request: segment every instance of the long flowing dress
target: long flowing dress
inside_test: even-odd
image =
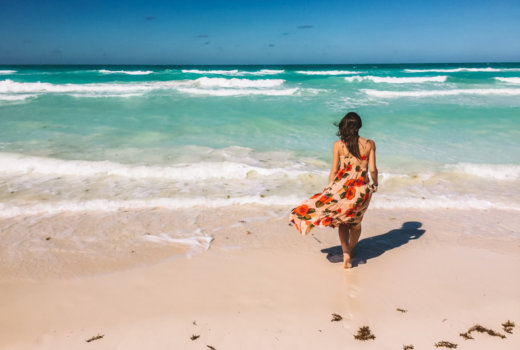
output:
[[[373,185],[369,184],[368,173],[368,163],[367,156],[363,156],[359,159],[347,152],[347,154],[340,156],[340,162],[339,169],[335,178],[323,191],[314,195],[292,210],[290,216],[290,220],[301,234],[306,235],[315,227],[335,227],[341,224],[355,224],[360,223],[367,208],[374,190]],[[345,144],[341,143],[342,147],[346,148]]]

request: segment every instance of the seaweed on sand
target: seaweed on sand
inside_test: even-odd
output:
[[[512,331],[515,326],[515,323],[509,320],[506,322],[502,323],[503,330],[508,333],[511,334],[512,334]]]
[[[216,348],[210,345],[206,345],[209,349],[214,350],[216,350]]]
[[[365,341],[371,339],[375,339],[375,335],[371,333],[371,331],[369,327],[368,326],[364,326],[359,328],[358,332],[354,337],[355,339]]]
[[[451,348],[457,348],[457,344],[452,343],[447,341],[441,341],[434,344],[436,348],[442,347]]]
[[[339,321],[343,319],[343,317],[341,315],[334,313],[333,312],[331,322]]]
[[[414,346],[410,344],[411,345],[403,345],[403,350],[413,350],[414,348]]]
[[[189,338],[193,341],[199,338],[200,336],[201,335],[196,335],[194,334]]]
[[[403,313],[406,313],[408,311],[405,309],[399,308],[395,308],[397,309],[395,310]]]
[[[96,340],[101,339],[105,336],[104,335],[98,334],[97,335],[92,337],[85,341],[87,342],[91,342]]]
[[[487,333],[488,335],[495,336],[502,338],[502,339],[506,337],[506,336],[493,330],[484,327],[480,325],[477,324],[473,326],[465,333],[460,333],[460,336],[464,338],[465,340],[474,339],[471,335],[471,333],[475,331],[481,333]]]

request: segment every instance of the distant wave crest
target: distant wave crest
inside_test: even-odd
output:
[[[42,82],[17,82],[7,79],[0,82],[0,94],[10,94],[33,93],[62,93],[77,97],[128,97],[139,96],[152,91],[161,90],[172,90],[195,95],[228,96],[262,95],[275,96],[286,96],[304,93],[314,94],[319,91],[315,89],[289,88],[281,88],[285,81],[281,79],[263,79],[255,80],[231,78],[211,78],[204,77],[193,80],[155,81],[143,82],[119,83],[57,84]]]
[[[520,77],[495,77],[496,80],[508,83],[515,84],[520,84]]]
[[[331,75],[329,76],[338,75],[339,75],[360,74],[361,72],[356,71],[338,70],[320,71],[316,71],[311,70],[307,71],[296,71],[297,74],[310,75]]]
[[[229,79],[223,78],[211,78],[203,77],[195,80],[193,84],[204,87],[216,87],[237,88],[241,88],[254,87],[261,88],[274,87],[282,85],[286,81],[281,79],[260,79],[258,80],[242,79],[233,78]]]
[[[16,70],[0,70],[0,75],[4,75],[13,74],[17,72]]]
[[[440,68],[430,69],[404,69],[404,72],[411,73],[435,72],[451,73],[454,72],[492,72],[515,71],[520,71],[520,68],[494,68],[489,67],[485,68],[448,68],[444,69]]]
[[[369,76],[353,76],[351,77],[345,77],[344,79],[349,82],[369,80],[375,83],[390,83],[394,84],[409,83],[413,83],[436,82],[446,82],[447,76],[420,77],[391,77]]]
[[[423,90],[401,91],[362,89],[362,91],[368,95],[383,98],[417,97],[449,96],[466,95],[479,95],[484,96],[488,95],[509,96],[515,96],[520,95],[520,89],[459,89],[437,90]]]
[[[187,74],[211,75],[219,75],[238,76],[242,76],[251,75],[256,76],[281,74],[285,72],[285,70],[262,69],[258,71],[241,71],[237,69],[231,70],[210,70],[188,69],[184,69],[180,72]]]
[[[105,74],[118,74],[137,75],[147,75],[153,73],[153,71],[129,71],[121,70],[115,71],[102,69],[97,71],[100,73]]]

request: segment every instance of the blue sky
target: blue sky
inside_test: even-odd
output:
[[[520,61],[520,0],[418,0],[412,1],[390,0],[297,1],[245,0],[222,1],[188,0],[181,1],[85,0],[0,0],[0,64],[287,64],[453,62],[483,62]]]

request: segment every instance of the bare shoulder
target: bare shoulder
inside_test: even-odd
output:
[[[375,142],[375,141],[371,139],[367,139],[368,144],[370,145],[371,149],[374,149],[374,151],[376,147]]]

